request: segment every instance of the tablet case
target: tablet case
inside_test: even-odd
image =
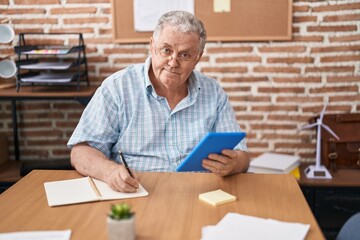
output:
[[[222,150],[227,149],[232,149],[246,136],[246,132],[211,132],[206,135],[190,153],[178,167],[176,168],[176,172],[184,172],[193,171],[200,172],[209,171],[202,167],[202,160],[208,157],[209,154],[212,153],[220,154]]]

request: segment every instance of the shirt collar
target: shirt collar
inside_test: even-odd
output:
[[[155,92],[152,84],[149,77],[149,72],[151,65],[151,58],[150,56],[146,59],[144,69],[145,83],[145,87],[147,92],[155,97],[157,97],[157,96],[156,92]]]

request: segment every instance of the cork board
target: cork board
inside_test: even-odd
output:
[[[292,0],[231,0],[231,8],[230,12],[214,12],[214,0],[194,0],[195,4],[195,15],[204,23],[208,36],[208,41],[222,41],[226,42],[237,41],[282,41],[291,40],[292,20]],[[153,32],[138,32],[134,30],[133,5],[133,0],[112,0],[113,41],[120,43],[143,43],[148,42]]]

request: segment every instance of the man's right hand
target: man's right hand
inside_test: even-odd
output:
[[[71,153],[71,163],[76,170],[81,174],[85,176],[89,176],[107,183],[113,190],[123,192],[136,192],[139,186],[139,177],[132,170],[133,179],[127,170],[124,166],[117,163],[108,159],[102,152],[97,149],[90,146],[86,143],[80,143],[73,146]]]
[[[134,178],[131,177],[126,168],[122,165],[117,164],[111,168],[107,177],[106,176],[106,181],[109,186],[113,189],[117,191],[124,192],[136,192],[139,187],[139,177],[132,170],[132,176],[133,174]]]

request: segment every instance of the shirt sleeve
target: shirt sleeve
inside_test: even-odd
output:
[[[109,85],[105,80],[102,85],[97,90],[89,103],[84,110],[78,124],[68,142],[67,145],[70,148],[79,143],[86,142],[91,146],[101,151],[105,155],[110,159],[112,146],[116,143],[119,135],[119,115],[118,117],[119,107],[114,100],[115,96],[108,90],[116,86]]]
[[[242,131],[242,130],[239,124],[237,123],[235,113],[227,95],[223,89],[219,87],[219,96],[218,115],[217,119],[215,123],[215,132],[237,132]],[[238,150],[247,151],[248,151],[246,143],[246,138],[244,138],[234,149]]]

